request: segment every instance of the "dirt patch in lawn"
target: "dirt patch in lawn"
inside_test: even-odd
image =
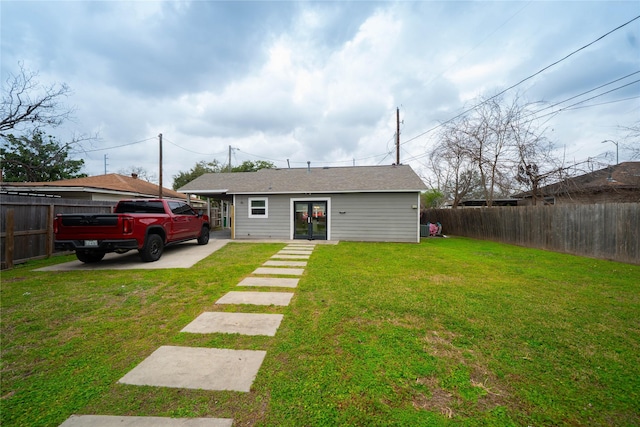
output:
[[[498,377],[482,363],[473,351],[456,347],[453,342],[457,335],[447,331],[430,331],[424,338],[427,352],[436,357],[445,359],[445,365],[453,369],[463,369],[468,371],[469,381],[455,385],[447,384],[437,376],[418,378],[417,382],[428,389],[430,393],[419,393],[414,397],[413,406],[419,408],[439,413],[451,419],[456,413],[472,402],[476,410],[487,411],[499,406],[506,405],[511,395],[507,386],[499,381]],[[477,396],[477,399],[469,398],[469,394]]]

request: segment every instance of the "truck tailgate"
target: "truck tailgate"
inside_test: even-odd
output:
[[[122,228],[120,225],[118,214],[66,214],[59,216],[59,226],[57,234],[57,239],[64,239],[69,238],[78,239],[87,238],[98,239],[107,238],[111,236],[122,236]]]

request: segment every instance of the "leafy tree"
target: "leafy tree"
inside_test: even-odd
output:
[[[54,129],[72,116],[73,110],[63,104],[63,99],[72,94],[70,88],[65,84],[41,85],[37,79],[38,72],[27,71],[21,62],[19,74],[10,74],[8,79],[3,83],[0,104],[0,137],[2,141],[0,161],[2,162],[3,176],[4,180],[13,182],[24,181],[48,181],[86,176],[80,172],[85,161],[69,159],[71,147],[80,146],[82,141],[93,139],[97,136],[74,136],[68,143],[61,143],[52,136],[45,133],[44,128],[49,127]]]
[[[190,171],[186,172],[182,171],[173,176],[173,189],[177,190],[198,177],[206,173],[223,173],[228,172],[228,167],[215,159],[211,162],[199,161],[195,165]],[[254,162],[250,161],[244,161],[240,166],[232,167],[231,172],[253,172],[261,169],[270,168],[276,168],[273,163],[266,161],[258,161]]]
[[[173,189],[177,190],[198,177],[206,173],[219,173],[226,167],[215,159],[211,162],[201,161],[197,162],[188,172],[181,171],[177,174],[173,176]]]
[[[421,194],[421,200],[423,208],[436,208],[440,206],[444,201],[444,194],[436,189],[431,189]]]
[[[261,169],[271,169],[276,167],[272,162],[259,160],[255,162],[251,161],[245,161],[240,165],[232,168],[232,172],[252,172],[257,171]]]
[[[52,135],[45,135],[41,130],[36,130],[31,135],[16,137],[12,134],[3,136],[3,145],[0,149],[0,162],[3,173],[3,180],[9,182],[44,182],[88,176],[80,172],[84,164],[84,160],[73,160],[69,159],[70,144],[60,144]]]

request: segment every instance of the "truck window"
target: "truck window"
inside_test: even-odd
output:
[[[160,214],[165,213],[163,204],[159,201],[127,201],[125,202],[120,202],[117,206],[115,213],[139,213]]]
[[[191,206],[185,203],[179,202],[169,202],[169,206],[172,212],[176,215],[191,215],[195,216],[196,212],[191,208]]]

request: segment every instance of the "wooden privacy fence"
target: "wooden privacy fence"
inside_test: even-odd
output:
[[[616,203],[611,204],[538,206],[450,209],[431,209],[423,212],[423,222],[441,222],[444,234],[464,236],[577,255],[636,264],[640,264],[640,203]]]
[[[53,220],[57,213],[70,213],[91,212],[100,213],[111,212],[114,202],[101,202],[82,200],[29,196],[9,195],[1,194],[0,199],[0,251],[2,263],[2,269],[12,268],[14,264],[24,262],[28,260],[50,257],[54,251]]]

